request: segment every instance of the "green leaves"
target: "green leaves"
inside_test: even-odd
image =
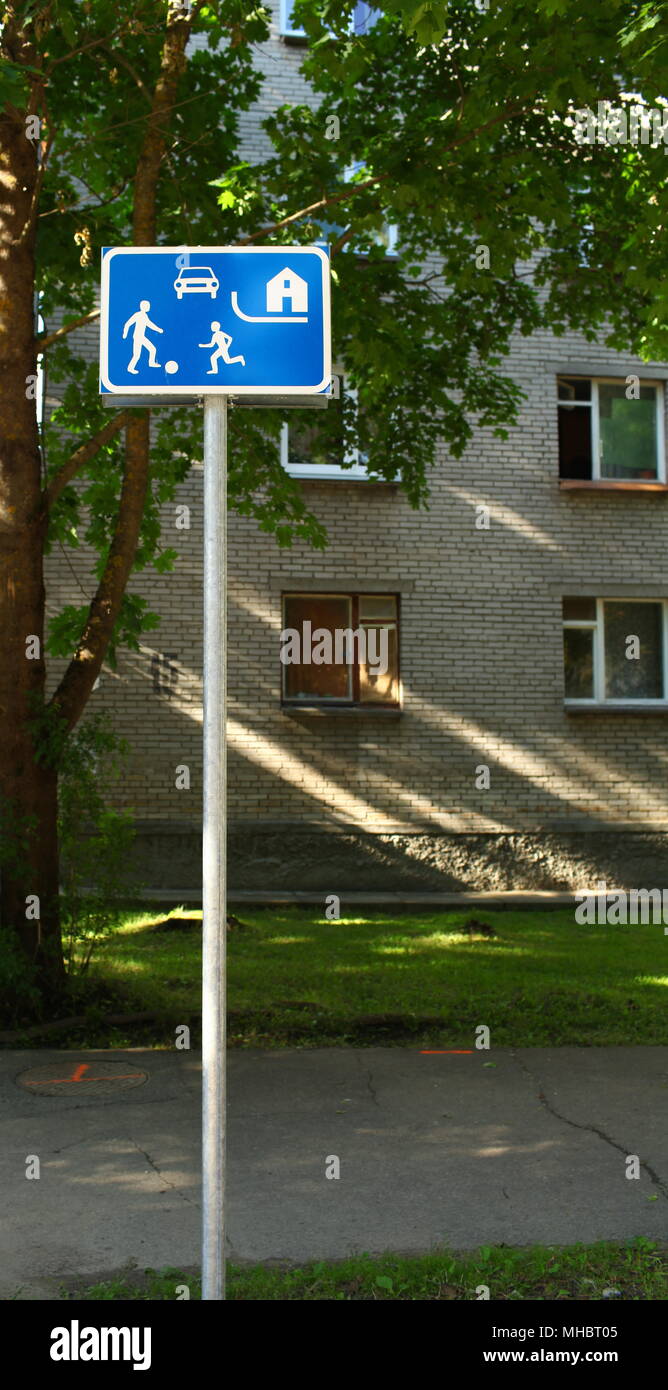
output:
[[[405,24],[408,32],[414,33],[419,43],[426,46],[440,41],[445,31],[446,25],[445,7],[428,4],[422,4],[405,15]]]
[[[196,31],[204,41],[192,48],[173,110],[158,202],[159,240],[165,244],[236,242],[246,235],[274,245],[329,240],[331,244],[335,365],[358,388],[359,408],[289,416],[296,427],[308,423],[320,449],[359,449],[376,477],[398,483],[413,507],[427,506],[430,474],[443,444],[452,457],[464,456],[476,424],[501,434],[515,418],[522,391],[502,370],[512,335],[574,327],[650,356],[668,355],[664,230],[668,214],[668,179],[664,149],[576,145],[568,113],[626,89],[652,94],[660,80],[667,7],[662,0],[636,6],[630,19],[623,3],[585,7],[577,0],[538,0],[529,14],[522,0],[444,3],[385,0],[381,15],[364,36],[350,33],[351,0],[304,0],[294,13],[310,35],[302,66],[316,102],[278,106],[264,122],[273,153],[261,162],[240,158],[239,116],[256,102],[262,84],[251,48],[268,34],[266,10],[246,0],[212,0],[197,15]],[[37,287],[47,331],[94,308],[100,248],[127,240],[137,153],[159,67],[166,8],[161,0],[139,0],[130,11],[107,0],[55,0],[48,33],[31,34],[46,81],[46,114],[58,133],[45,172],[40,204]],[[277,411],[238,411],[230,420],[230,505],[282,545],[326,546],[325,528],[309,506],[309,493],[281,468]],[[135,566],[169,573],[178,549],[161,543],[164,512],[201,450],[201,417],[195,409],[155,411],[150,486]],[[92,546],[101,573],[117,519],[123,460],[119,437],[100,450],[80,474],[80,485],[65,488],[50,519],[50,543]],[[96,374],[71,339],[47,351],[48,392],[63,401],[46,423],[43,442],[50,477],[109,415],[98,399]],[[156,620],[146,604],[128,595],[112,645],[137,645]],[[39,73],[5,56],[0,73],[0,101],[24,109],[31,79]],[[50,650],[66,656],[77,643],[87,608],[70,605],[51,625]],[[92,260],[82,266],[76,236],[87,226]],[[385,253],[389,227],[398,228],[398,255]],[[42,6],[23,5],[24,22],[35,22]]]
[[[59,2],[53,5],[53,18],[56,26],[60,28],[69,46],[73,49],[77,46],[77,18],[81,24],[81,14],[76,16],[70,3],[66,0],[59,0]]]
[[[161,617],[148,607],[148,601],[141,596],[125,592],[118,620],[110,644],[107,660],[112,669],[116,669],[118,646],[123,646],[135,651],[140,650],[140,639],[143,633],[156,629],[160,625]]]
[[[129,750],[124,741],[118,738],[108,716],[98,714],[86,720],[67,739],[60,758],[58,830],[61,853],[61,907],[68,972],[83,974],[88,968],[93,950],[102,938],[114,928],[119,900],[129,891],[130,850],[134,836],[131,812],[116,812],[105,805],[105,797],[111,783],[118,780],[122,762]]]
[[[46,644],[46,649],[49,655],[69,661],[73,656],[80,638],[84,622],[88,612],[88,604],[77,606],[68,603],[61,612],[49,619],[48,634]]]
[[[27,64],[20,64],[10,61],[4,57],[0,57],[0,110],[9,105],[20,109],[27,103],[30,87],[30,76],[39,76],[39,69]]]
[[[153,559],[153,567],[158,573],[162,574],[170,572],[173,570],[175,563],[178,558],[178,553],[174,548],[169,548],[159,552]]]

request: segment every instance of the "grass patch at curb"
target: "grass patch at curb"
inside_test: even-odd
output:
[[[314,1262],[301,1266],[228,1266],[227,1300],[235,1301],[476,1301],[487,1288],[492,1301],[654,1301],[668,1298],[668,1248],[643,1238],[632,1241],[558,1247],[484,1247],[465,1255],[442,1251],[407,1257],[388,1254],[373,1257],[363,1254],[338,1262]],[[114,1300],[171,1301],[182,1298],[184,1285],[191,1299],[200,1299],[200,1284],[196,1273],[168,1269],[139,1271],[130,1270],[86,1288],[61,1289],[62,1299],[92,1301]]]
[[[393,914],[377,910],[331,922],[309,907],[243,908],[241,928],[228,932],[228,1046],[291,1047],[412,1044],[447,1048],[470,1047],[481,1019],[490,1027],[495,1046],[620,1046],[668,1044],[668,959],[663,928],[653,925],[579,926],[571,909],[485,911],[493,936],[467,934],[467,911]],[[84,1022],[53,1039],[57,1047],[173,1047],[175,1026],[188,1022],[193,1046],[198,1047],[201,1000],[201,911],[183,908],[167,914],[162,907],[144,907],[125,913],[121,926],[101,944],[77,1006],[67,1011],[86,1015]],[[112,1025],[107,1016],[153,1011],[151,1022]],[[35,1045],[35,1041],[15,1039],[12,1046]]]

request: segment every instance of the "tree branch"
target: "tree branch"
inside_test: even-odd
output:
[[[83,466],[128,423],[131,418],[129,412],[123,411],[111,417],[102,428],[71,455],[51,479],[44,490],[43,498],[47,511],[51,511],[56,501],[66,486]]]
[[[388,172],[356,185],[351,186],[343,193],[328,195],[316,202],[255,233],[240,240],[235,244],[243,246],[270,234],[320,209],[343,201],[347,201],[358,193],[388,180],[394,176]],[[442,153],[447,153],[477,136],[500,122],[526,113],[532,109],[529,105],[515,108],[506,108],[488,121],[447,144]]]
[[[73,728],[83,711],[108,649],[120,611],[124,593],[135,561],[149,484],[150,440],[150,411],[129,412],[126,431],[124,473],[113,536],[102,575],[91,603],[77,648],[50,702],[50,707],[59,713],[68,730]],[[170,112],[174,109],[178,87],[186,67],[186,47],[191,32],[192,18],[178,0],[170,0],[159,71],[153,94],[151,109],[138,157],[133,187],[132,243],[136,246],[152,246],[157,240],[156,196],[167,145]],[[195,15],[201,6],[197,3],[192,11]]]
[[[331,255],[333,256],[343,249],[346,244],[354,234],[353,229],[349,227],[341,235],[331,248]]]
[[[103,572],[90,605],[83,630],[74,655],[49,703],[49,707],[61,717],[69,731],[77,723],[103,663],[120,609],[126,585],[134,563],[148,485],[149,411],[129,421],[126,438],[126,463],[114,532]]]
[[[332,204],[348,200],[359,192],[388,180],[392,176],[388,173],[373,178],[363,183],[349,187],[345,193],[329,195],[272,225],[263,228],[258,232],[240,240],[236,245],[242,246],[252,242],[298,220],[319,209]]]
[[[93,39],[59,58],[54,59],[49,68],[45,70],[45,77],[48,79],[55,67],[77,56],[94,48],[108,44],[108,36]]]
[[[152,95],[139,75],[134,67],[122,53],[117,52],[112,48],[105,48],[106,53],[114,62],[118,62],[129,72],[138,88],[150,106],[152,102]]]
[[[150,121],[152,113],[147,112],[143,114],[115,124],[82,139],[77,142],[77,147],[93,142],[97,143],[119,129],[144,121]],[[207,99],[207,92],[202,91],[179,102],[175,102],[169,107],[165,107],[166,112],[179,109],[193,102]]]
[[[37,217],[37,211],[47,164],[55,136],[54,132],[50,127],[47,139],[41,138],[39,144],[40,158],[30,206],[26,220],[20,233],[13,244],[19,248],[32,233]],[[36,78],[33,74],[29,74],[30,85],[30,95],[26,113],[36,115],[40,107],[40,97],[42,105],[46,111],[45,82],[43,74]]]
[[[54,215],[65,215],[71,212],[80,212],[95,211],[114,202],[125,192],[127,186],[127,182],[115,189],[110,197],[106,199],[101,199],[88,203],[82,203],[78,202],[64,207],[59,206],[52,208],[45,212],[38,214],[39,219]],[[81,182],[87,187],[84,180],[78,175]]]
[[[100,309],[96,309],[68,324],[62,326],[58,329],[51,333],[37,338],[36,345],[38,352],[42,352],[48,347],[59,339],[96,318],[100,316]]]

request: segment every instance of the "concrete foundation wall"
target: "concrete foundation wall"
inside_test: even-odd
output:
[[[668,835],[617,829],[487,835],[468,834],[438,835],[427,833],[370,834],[358,831],[263,824],[231,827],[228,844],[230,889],[251,891],[290,890],[325,893],[428,891],[432,892],[545,891],[593,889],[602,878],[609,887],[668,887]],[[138,827],[133,870],[138,882],[148,888],[201,891],[201,837],[191,826],[156,822]]]

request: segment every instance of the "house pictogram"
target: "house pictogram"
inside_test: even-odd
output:
[[[274,312],[283,313],[285,306],[285,299],[289,300],[289,308],[294,313],[307,311],[308,305],[308,284],[296,272],[286,267],[266,283],[266,304],[267,312]]]

